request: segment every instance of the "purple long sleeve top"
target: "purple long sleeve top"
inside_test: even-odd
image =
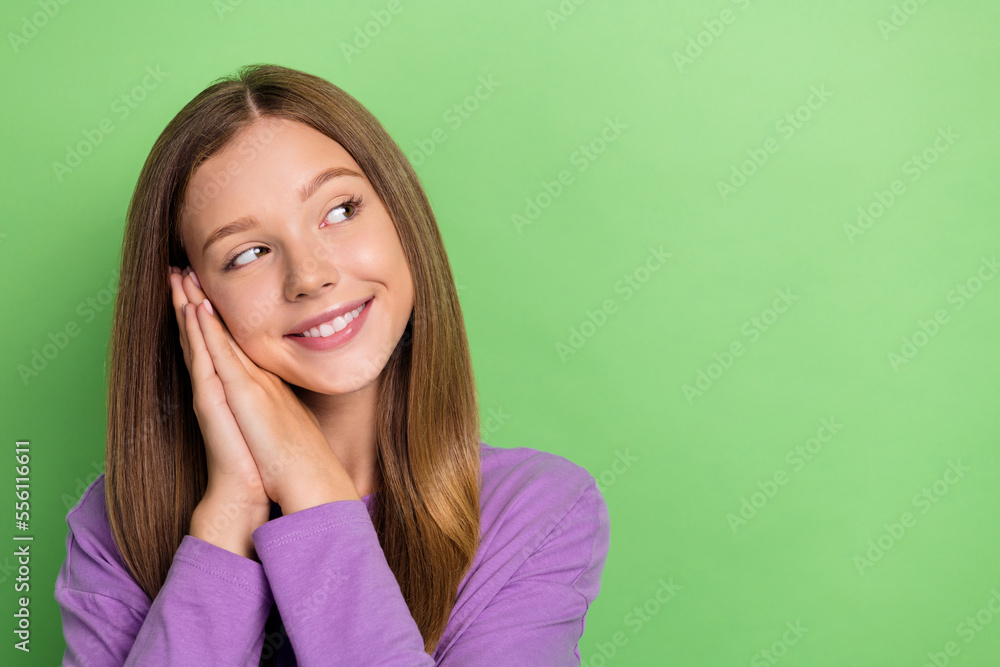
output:
[[[561,456],[526,448],[502,449],[482,443],[481,546],[458,589],[456,601],[442,638],[432,656],[424,652],[422,637],[383,554],[371,518],[374,497],[327,503],[283,516],[277,511],[251,535],[259,563],[186,534],[178,548],[161,591],[151,601],[126,570],[108,525],[103,474],[90,485],[68,516],[67,556],[59,572],[54,595],[60,607],[66,646],[62,665],[246,665],[257,666],[262,654],[274,654],[278,665],[481,666],[502,664],[552,667],[581,664],[578,647],[588,608],[597,596],[609,546],[609,518],[606,503],[591,474]],[[282,630],[265,636],[265,623],[274,612]]]

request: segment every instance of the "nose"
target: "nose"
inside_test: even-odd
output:
[[[321,244],[311,239],[305,239],[294,247],[287,248],[284,286],[285,298],[290,301],[297,301],[309,298],[322,293],[336,284],[339,279],[339,274],[327,249]]]

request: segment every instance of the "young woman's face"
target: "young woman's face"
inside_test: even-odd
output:
[[[323,394],[338,394],[358,390],[377,378],[402,335],[413,308],[413,287],[410,273],[392,218],[356,162],[341,145],[305,124],[284,119],[264,118],[195,170],[186,192],[181,234],[186,253],[204,290],[238,344],[256,364],[294,385]],[[354,310],[366,303],[357,319],[337,316],[345,309]]]

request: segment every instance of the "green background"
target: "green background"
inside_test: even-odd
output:
[[[352,55],[343,51],[389,2],[98,3],[69,2],[48,18],[36,1],[3,3],[0,237],[3,446],[32,441],[32,653],[13,651],[12,506],[0,532],[0,633],[3,664],[56,664],[64,648],[52,584],[65,555],[66,513],[103,464],[105,413],[104,363],[114,282],[127,203],[151,143],[174,114],[212,80],[248,63],[276,63],[321,75],[356,96],[410,155],[439,128],[447,139],[414,161],[437,214],[460,292],[473,355],[487,443],[554,451],[586,467],[600,481],[611,512],[611,552],[580,646],[584,665],[924,665],[935,652],[939,664],[995,665],[1000,655],[1000,621],[987,605],[1000,586],[997,347],[1000,284],[996,272],[1000,13],[995,3],[776,1],[419,3],[402,0],[387,25]],[[52,165],[108,119],[113,128],[71,172],[57,175]],[[80,329],[36,377],[18,371],[69,324]],[[445,114],[491,76],[498,86],[456,127]],[[11,503],[15,468],[11,450],[0,486]],[[148,90],[140,90],[148,66],[167,75]],[[857,225],[859,206],[879,215],[864,229]],[[568,182],[554,198],[545,194],[563,171]],[[655,598],[661,581],[676,585],[668,601]],[[122,118],[122,95],[132,96],[135,108]],[[670,254],[658,264],[650,248]]]

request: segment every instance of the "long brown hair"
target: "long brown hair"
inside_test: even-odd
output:
[[[404,154],[375,117],[350,95],[317,76],[271,64],[242,67],[235,75],[218,79],[189,102],[169,123],[157,139],[141,171],[128,211],[109,351],[106,498],[111,531],[131,575],[152,600],[158,593],[208,482],[204,442],[193,411],[191,384],[182,354],[167,278],[169,265],[186,266],[187,261],[177,233],[189,180],[197,167],[263,116],[290,119],[310,126],[342,145],[361,167],[393,219],[414,283],[414,308],[406,332],[386,361],[377,397],[377,475],[381,482],[375,497],[373,521],[386,557],[430,654],[440,640],[456,598],[457,588],[478,549],[480,473],[478,408],[471,359],[457,293],[436,220],[418,178]]]

